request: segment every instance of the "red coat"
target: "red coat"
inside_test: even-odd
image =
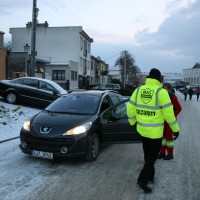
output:
[[[177,97],[175,96],[177,95],[171,94],[170,95],[171,101],[174,108],[174,113],[176,118],[177,116],[181,111],[182,109]],[[166,121],[164,124],[164,137],[170,140],[171,139],[173,139],[173,134],[171,133],[173,133],[170,127]]]

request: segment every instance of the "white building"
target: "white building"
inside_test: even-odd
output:
[[[168,83],[172,84],[176,82],[182,81],[182,77],[181,73],[170,73],[172,72],[169,73],[165,72],[161,75],[163,75],[163,83]]]
[[[62,85],[69,82],[70,86],[70,89],[77,88],[84,88],[88,84],[90,84],[91,76],[91,43],[94,41],[83,30],[81,26],[59,27],[49,27],[48,23],[46,22],[42,24],[37,24],[36,29],[36,59],[40,59],[49,61],[51,63],[45,67],[45,73],[49,73],[49,77],[54,77],[51,79]],[[32,24],[30,21],[24,28],[10,28],[10,32],[12,35],[12,52],[27,52],[31,55],[31,46]]]
[[[163,78],[162,82],[164,83],[168,83],[172,84],[176,82],[182,81],[182,77],[181,73],[171,73],[165,72],[163,73],[162,74],[162,80]],[[145,83],[146,78],[149,74],[149,72],[141,72],[141,74],[139,74],[139,76],[141,80],[142,85],[144,83]]]
[[[121,71],[120,71],[118,66],[114,67],[113,67],[109,69],[109,76],[113,78],[111,79],[116,79],[121,80],[122,79],[121,75]]]
[[[198,63],[196,63],[193,68],[188,69],[184,69],[183,72],[183,81],[188,82],[190,86],[191,85],[200,85],[200,64]]]

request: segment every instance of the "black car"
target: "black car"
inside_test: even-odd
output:
[[[59,97],[63,95],[67,95],[67,93],[61,86],[54,82],[53,81],[41,78],[33,77],[21,77],[23,78],[19,78],[11,80],[1,80],[0,83],[0,96],[1,96],[6,99],[7,102],[12,104],[19,103],[26,103],[32,105],[43,107],[45,107]]]
[[[52,159],[58,157],[84,156],[88,161],[93,161],[98,157],[100,145],[102,143],[120,143],[141,142],[141,137],[136,131],[135,126],[131,126],[129,125],[126,113],[126,104],[128,100],[124,100],[120,94],[112,91],[101,91],[89,90],[87,91],[76,91],[70,93],[66,96],[57,99],[45,109],[40,112],[24,123],[20,133],[20,140],[21,142],[19,146],[23,153],[29,154],[33,156]]]

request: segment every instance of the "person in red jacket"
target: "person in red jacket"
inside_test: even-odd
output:
[[[197,97],[197,101],[198,101],[200,93],[200,87],[198,86],[195,93],[196,93]]]
[[[170,160],[174,158],[173,155],[174,140],[178,138],[176,137],[174,137],[174,135],[169,125],[165,122],[164,125],[164,132],[163,136],[162,143],[159,155],[158,154],[158,159],[163,158],[166,160]],[[177,97],[176,96],[172,91],[172,86],[170,84],[166,83],[164,84],[163,85],[163,89],[164,87],[167,91],[168,90],[171,101],[174,108],[174,113],[176,117],[180,113],[182,109]]]

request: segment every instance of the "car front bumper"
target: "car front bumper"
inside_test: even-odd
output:
[[[19,147],[23,153],[32,155],[33,151],[33,150],[52,153],[54,157],[75,157],[82,156],[86,155],[88,149],[87,147],[88,145],[87,134],[82,134],[74,137],[64,138],[66,137],[52,138],[44,138],[32,136],[31,134],[22,132],[21,130],[20,137],[20,143]],[[65,151],[62,150],[65,149]]]

